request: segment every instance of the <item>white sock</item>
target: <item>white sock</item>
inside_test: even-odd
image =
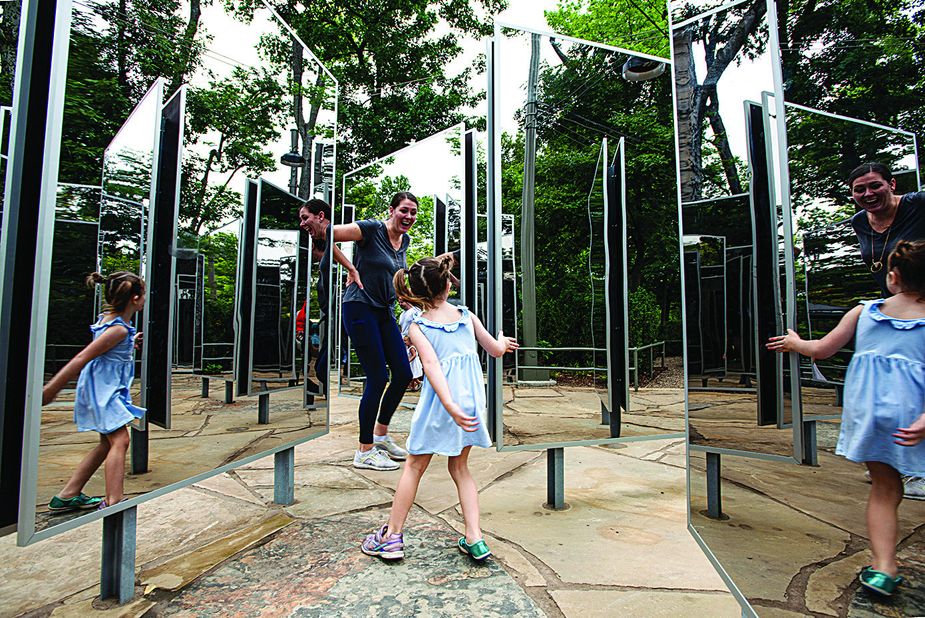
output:
[[[388,436],[386,435],[378,436],[380,435],[374,435],[373,438],[373,442],[376,443],[380,443],[386,441],[386,440]]]

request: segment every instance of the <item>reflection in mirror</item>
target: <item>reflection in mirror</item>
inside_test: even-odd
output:
[[[774,207],[774,168],[767,166],[773,143],[766,126],[761,93],[774,90],[771,44],[765,0],[750,0],[674,27],[672,37],[676,90],[682,227],[685,238],[708,236],[725,238],[724,256],[713,265],[723,278],[706,280],[725,291],[724,308],[705,309],[701,273],[692,261],[697,253],[685,251],[685,272],[693,277],[685,294],[685,306],[696,312],[687,316],[689,441],[693,446],[792,457],[794,452],[794,429],[785,429],[790,423],[789,397],[785,397],[783,360],[764,349],[764,340],[782,329],[781,259],[778,210]]]
[[[67,340],[61,328],[88,336],[84,328],[95,319],[99,298],[84,317],[86,299],[78,294],[89,271],[133,270],[158,283],[147,289],[149,298],[167,299],[168,324],[156,324],[169,335],[135,354],[136,375],[131,389],[135,403],[145,385],[136,366],[165,357],[173,372],[167,389],[169,401],[148,410],[169,420],[169,430],[149,424],[145,431],[132,431],[124,503],[113,510],[145,500],[151,491],[185,483],[190,477],[237,465],[259,454],[323,434],[328,426],[323,392],[306,397],[301,388],[275,394],[269,423],[260,423],[256,398],[233,402],[236,381],[245,391],[251,382],[236,376],[238,334],[243,328],[239,271],[243,220],[254,211],[245,205],[247,177],[262,178],[276,187],[289,186],[290,206],[313,195],[333,200],[337,83],[278,16],[261,3],[236,6],[217,4],[202,7],[192,47],[183,35],[188,17],[179,6],[153,16],[131,10],[117,20],[110,3],[92,1],[74,5],[59,168],[61,184],[56,220],[51,301],[56,316],[48,321],[47,372],[66,361],[81,342]],[[23,491],[23,502],[37,505],[35,513],[23,515],[19,525],[21,542],[32,542],[71,527],[62,525],[82,515],[96,517],[86,511],[50,511],[48,505],[98,438],[94,432],[78,433],[72,421],[72,387],[32,421],[31,438],[38,445],[36,461],[27,464],[38,476]],[[298,211],[278,211],[275,228],[262,220],[258,225],[287,237],[287,256],[279,258],[280,294],[276,378],[306,386],[307,354],[296,347],[291,326],[313,280],[308,278],[310,244],[299,230]],[[148,212],[157,164],[183,152],[172,190],[168,178],[156,185],[168,210],[179,204],[178,225],[167,225],[173,211]],[[183,141],[155,149],[155,137],[169,119],[183,129]],[[103,471],[97,471],[83,489],[89,495],[104,494]],[[115,49],[127,19],[139,44]],[[172,249],[165,265],[158,256],[145,264],[146,245]],[[166,282],[144,270],[154,267],[176,269]],[[167,109],[184,87],[188,103],[184,119],[182,107]],[[293,169],[278,163],[283,153],[294,154],[301,162]],[[68,258],[57,247],[66,234],[74,257]],[[309,307],[311,329],[316,329],[320,307]],[[256,238],[245,249],[253,264]],[[92,249],[77,252],[93,233]],[[208,396],[210,383],[226,396]],[[164,93],[145,96],[155,83]],[[73,305],[82,315],[63,315]],[[152,60],[149,49],[165,51]],[[297,277],[303,277],[303,287],[293,287]],[[148,243],[148,216],[153,237]],[[188,58],[180,67],[174,59]]]
[[[671,350],[665,340],[679,338],[680,324],[676,322],[680,300],[676,217],[671,207],[676,195],[673,150],[671,76],[666,70],[647,81],[628,81],[621,76],[624,63],[633,59],[659,64],[659,59],[583,42],[505,27],[496,42],[494,109],[503,153],[495,178],[501,185],[500,223],[501,263],[487,283],[510,293],[517,302],[503,301],[500,322],[506,333],[510,324],[522,346],[511,366],[506,358],[503,375],[503,447],[535,448],[559,443],[596,442],[661,435],[683,430],[683,391],[664,369],[667,354],[676,355],[669,363],[680,372],[680,349]],[[630,378],[641,388],[629,391]]]
[[[914,82],[907,78],[910,60],[893,46],[909,34],[912,17],[897,6],[861,6],[843,2],[823,18],[817,4],[780,2],[777,6],[787,103],[765,95],[762,123],[770,130],[770,140],[786,139],[788,164],[778,177],[791,203],[795,225],[792,239],[781,226],[771,238],[777,268],[788,252],[796,259],[796,323],[802,337],[817,339],[832,329],[859,300],[875,298],[884,294],[859,251],[860,240],[849,219],[858,211],[845,180],[860,163],[882,160],[898,172],[896,194],[916,191],[919,179],[913,134],[884,125],[903,126],[914,103],[894,94]],[[799,358],[799,389],[805,442],[802,466],[755,458],[727,457],[691,448],[689,474],[690,522],[716,560],[757,615],[921,615],[922,548],[920,524],[925,514],[924,503],[906,499],[899,505],[896,535],[899,572],[907,581],[892,597],[881,597],[860,586],[858,571],[873,562],[864,507],[872,488],[864,479],[865,467],[834,454],[839,436],[845,374],[855,343],[851,342],[829,359]],[[735,228],[710,228],[720,220],[701,205],[684,202],[685,234],[696,221],[696,232],[720,234]],[[694,375],[690,375],[690,436],[695,445],[710,444],[708,417],[700,417]],[[774,425],[743,430],[740,443],[763,453],[774,453],[762,439]],[[776,287],[786,295],[785,282],[773,276],[754,281],[759,292]],[[877,88],[844,89],[845,84],[857,84],[876,72]],[[729,284],[734,277],[727,259],[727,300],[737,302]],[[781,320],[787,300],[782,296],[771,300]],[[743,91],[756,81],[755,73],[737,83]],[[733,325],[729,323],[727,349],[733,349]],[[721,485],[722,493],[708,496],[707,487]],[[721,497],[721,515],[708,509]],[[752,258],[765,261],[757,243]],[[723,436],[721,444],[731,444],[732,430]],[[731,374],[736,363],[730,355],[726,362]],[[863,120],[833,114],[849,112]],[[755,263],[751,268],[761,274],[765,268]],[[748,95],[759,106],[760,96]],[[738,243],[727,236],[727,245]]]
[[[342,204],[334,220],[344,220],[345,214],[355,221],[367,219],[383,220],[388,216],[389,204],[394,194],[400,191],[409,191],[418,198],[417,218],[409,233],[411,240],[407,253],[407,266],[424,257],[461,249],[462,230],[461,225],[465,209],[462,192],[465,172],[463,154],[464,125],[455,125],[368,164],[344,174]],[[341,340],[339,394],[360,397],[365,383],[365,373],[345,333]],[[419,385],[412,384],[403,397],[401,406],[412,409],[417,402]],[[450,294],[450,302],[460,303],[459,288]],[[342,243],[342,250],[352,258],[350,243]],[[338,276],[342,287],[345,283],[345,275]],[[335,300],[340,304],[343,300],[342,292]],[[396,317],[404,311],[400,308],[396,310]],[[347,214],[348,206],[353,211]]]
[[[849,218],[859,209],[851,197],[846,180],[852,169],[863,162],[878,161],[890,168],[896,181],[896,195],[918,190],[919,180],[915,136],[900,130],[824,113],[790,103],[786,104],[791,197],[801,230],[802,247],[803,285],[799,287],[800,331],[802,336],[817,339],[832,330],[844,314],[861,301],[881,296],[880,282],[861,258],[859,240]],[[805,418],[825,417],[837,419],[840,415],[845,371],[851,358],[853,342],[833,357],[813,362],[801,356],[801,388]],[[854,153],[850,158],[843,153]]]

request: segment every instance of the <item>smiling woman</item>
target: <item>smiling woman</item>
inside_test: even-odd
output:
[[[353,467],[379,470],[392,470],[399,467],[395,460],[404,460],[408,454],[388,436],[388,425],[412,377],[404,342],[392,311],[396,298],[392,280],[397,270],[407,267],[407,251],[410,244],[409,232],[417,217],[418,199],[410,192],[398,192],[392,197],[389,207],[389,216],[385,221],[370,219],[333,227],[333,237],[336,242],[352,241],[356,243],[354,262],[363,286],[349,284],[343,296],[343,323],[366,375],[359,411],[360,432],[359,448],[354,457]]]
[[[851,221],[858,240],[862,259],[869,268],[884,295],[890,295],[886,285],[885,259],[900,240],[912,241],[925,239],[925,192],[912,192],[901,195],[896,195],[896,180],[888,167],[880,163],[873,162],[860,165],[849,175],[848,181],[853,199],[862,210],[853,216]]]

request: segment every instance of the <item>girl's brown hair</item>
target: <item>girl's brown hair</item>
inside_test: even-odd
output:
[[[904,291],[916,293],[920,300],[925,299],[925,241],[921,240],[915,241],[900,240],[889,256],[889,269],[898,271]]]
[[[136,274],[125,271],[117,271],[104,278],[99,272],[92,272],[86,279],[86,286],[91,287],[98,284],[104,284],[104,296],[105,302],[103,309],[107,311],[112,310],[116,312],[122,312],[126,307],[133,297],[143,294],[145,290],[144,281]]]
[[[398,270],[393,278],[393,282],[397,297],[401,300],[424,310],[432,309],[446,292],[454,260],[450,253],[440,257],[428,257],[417,261],[410,268]]]

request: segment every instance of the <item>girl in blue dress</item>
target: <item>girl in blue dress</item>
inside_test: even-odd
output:
[[[843,414],[836,452],[852,461],[865,463],[870,473],[872,485],[867,507],[867,524],[874,564],[861,570],[860,580],[864,586],[887,596],[903,581],[897,574],[896,550],[897,534],[897,509],[903,497],[902,475],[925,477],[925,364],[925,241],[900,241],[890,256],[886,283],[893,297],[863,302],[845,315],[835,329],[820,340],[804,341],[791,329],[786,336],[770,338],[767,348],[782,352],[796,352],[814,358],[828,358],[855,337],[855,349],[845,377]]]
[[[133,273],[118,271],[104,279],[98,272],[87,277],[87,286],[105,283],[105,310],[90,328],[94,340],[64,366],[43,388],[43,406],[51,403],[66,384],[77,378],[74,412],[74,419],[78,431],[97,431],[101,440],[82,460],[62,490],[49,502],[50,511],[69,511],[78,509],[103,508],[123,500],[124,463],[130,437],[126,425],[144,415],[145,410],[132,404],[129,389],[134,377],[133,351],[136,344],[136,330],[131,324],[134,314],[144,307],[145,289],[143,280]],[[86,496],[81,490],[104,461],[106,499]]]
[[[409,456],[396,491],[388,523],[366,538],[361,547],[364,553],[389,560],[404,558],[402,529],[415,497],[419,483],[434,454],[447,455],[449,472],[456,486],[465,523],[465,536],[458,540],[459,550],[477,560],[485,559],[490,553],[479,526],[478,490],[468,468],[467,460],[471,446],[490,447],[491,441],[485,422],[486,402],[484,378],[475,343],[479,343],[493,358],[518,349],[517,342],[499,332],[497,338],[490,335],[476,316],[464,308],[447,303],[453,258],[450,254],[436,258],[424,258],[407,269],[397,270],[393,282],[399,300],[420,308],[423,312],[416,315],[409,329],[409,336],[422,362],[425,378],[412,420],[407,446]]]

